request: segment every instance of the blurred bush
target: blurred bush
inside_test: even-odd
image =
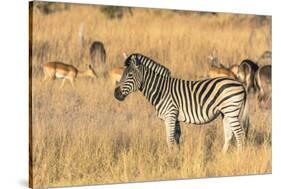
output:
[[[47,2],[35,2],[34,5],[36,9],[40,12],[45,15],[57,12],[63,11],[69,8],[69,4],[63,3]]]
[[[101,9],[101,11],[107,18],[111,19],[118,18],[116,19],[121,19],[127,11],[132,17],[133,13],[132,8],[128,7],[109,6],[103,6],[99,9]]]
[[[271,28],[271,23],[272,21],[270,16],[258,15],[253,15],[252,19],[251,20],[252,23],[259,27],[266,25],[269,25]]]

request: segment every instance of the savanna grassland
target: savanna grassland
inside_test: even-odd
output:
[[[49,14],[44,14],[34,8],[32,22],[32,54],[30,58],[31,64],[31,93],[32,97],[31,106],[31,157],[32,165],[31,172],[33,176],[32,183],[33,187],[80,185],[190,178],[272,173],[271,128],[271,110],[261,110],[255,98],[251,95],[249,104],[251,124],[247,146],[241,153],[237,153],[234,143],[227,154],[221,153],[224,140],[222,122],[220,118],[209,124],[201,126],[182,124],[182,137],[179,151],[172,152],[167,149],[164,123],[156,117],[154,109],[139,92],[132,94],[122,103],[114,99],[114,86],[109,79],[78,78],[73,89],[67,80],[62,89],[58,89],[62,81],[58,80],[43,81],[42,63],[55,60],[74,65],[80,70],[85,70],[89,61],[89,48],[92,41],[97,40],[104,42],[107,53],[107,63],[110,68],[123,65],[122,52],[130,53],[137,52],[147,55],[170,69],[173,76],[188,79],[198,79],[207,74],[209,65],[208,58],[215,48],[220,61],[227,66],[240,63],[245,58],[257,60],[265,50],[271,50],[271,42],[270,17],[260,17],[251,15],[215,14],[201,14],[194,12],[177,12],[169,10],[163,11],[155,9],[132,9],[132,15],[125,11],[123,17],[111,19],[101,12],[100,7],[72,4],[67,9]],[[84,24],[83,35],[83,45],[78,31]]]

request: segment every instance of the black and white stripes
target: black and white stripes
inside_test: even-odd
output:
[[[181,133],[179,122],[184,122],[196,124],[202,124],[210,122],[220,115],[222,115],[224,128],[225,142],[223,150],[227,151],[231,139],[234,134],[239,148],[243,146],[245,136],[249,123],[246,106],[246,93],[245,89],[241,83],[235,80],[228,78],[216,78],[194,81],[189,81],[171,77],[170,71],[166,68],[151,59],[140,54],[132,54],[125,60],[125,70],[119,84],[115,90],[115,97],[119,100],[124,100],[127,95],[137,90],[141,91],[148,100],[156,109],[158,117],[165,121],[168,146],[174,143],[178,144]]]

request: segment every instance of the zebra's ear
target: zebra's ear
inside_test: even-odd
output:
[[[135,59],[136,66],[138,66],[142,63],[141,62],[137,55],[136,54]]]

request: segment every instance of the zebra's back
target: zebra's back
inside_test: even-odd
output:
[[[178,120],[189,123],[200,124],[208,123],[214,119],[220,114],[224,114],[237,109],[243,105],[246,96],[246,92],[243,84],[235,80],[228,78],[223,77],[219,78],[215,78],[195,81],[188,81],[179,79],[175,79],[171,88],[171,92],[174,103],[178,110]]]

